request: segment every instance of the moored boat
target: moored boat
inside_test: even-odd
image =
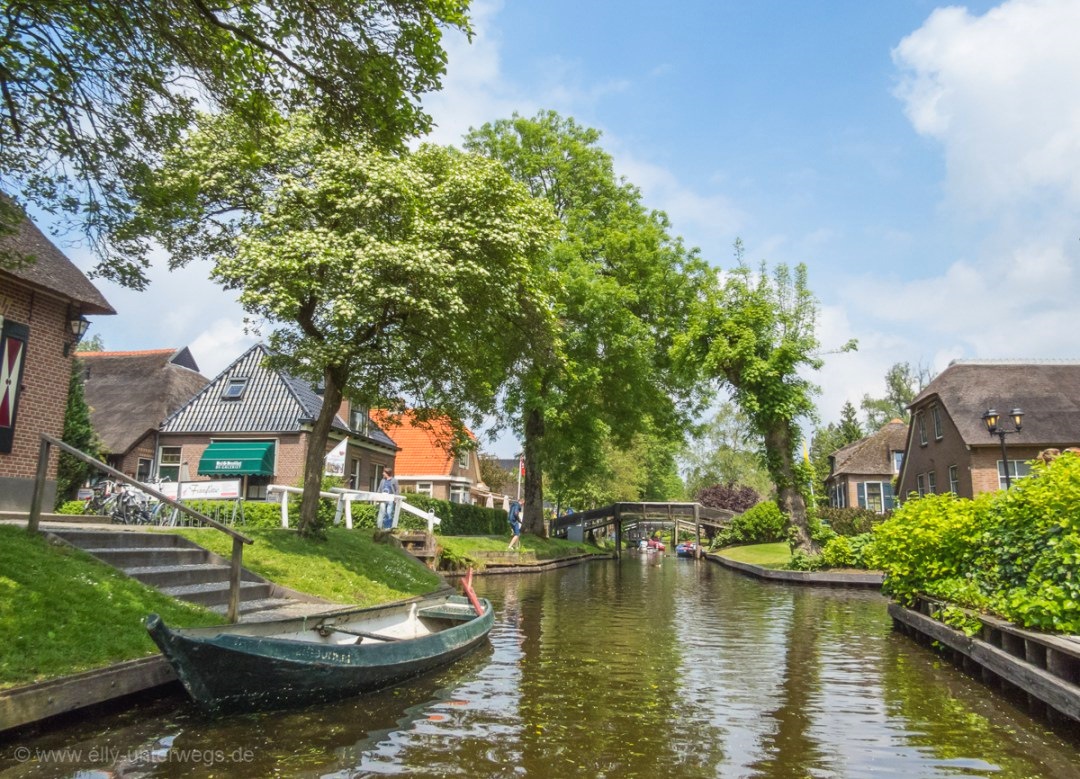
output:
[[[477,599],[475,608],[468,598],[449,593],[428,599],[284,620],[186,629],[169,629],[156,613],[147,617],[146,627],[192,698],[207,713],[252,709],[278,708],[340,698],[395,684],[447,664],[469,652],[486,638],[493,624],[493,609],[487,599]]]

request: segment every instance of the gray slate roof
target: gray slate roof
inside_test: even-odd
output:
[[[879,475],[890,474],[894,471],[892,452],[905,450],[907,437],[908,425],[900,420],[893,420],[871,435],[847,445],[833,453],[834,465],[830,478],[846,474],[855,475]]]
[[[125,352],[84,352],[77,355],[83,364],[86,402],[91,407],[91,423],[96,433],[111,454],[124,454],[150,431],[156,430],[161,422],[207,384],[208,379],[198,373],[198,367],[188,349],[184,348]]]
[[[1080,363],[1026,362],[957,362],[952,364],[934,379],[912,402],[911,409],[935,398],[939,401],[968,445],[998,445],[998,439],[989,435],[982,418],[987,409],[993,408],[1005,417],[1005,423],[1011,425],[1006,416],[1012,408],[1019,407],[1024,411],[1023,430],[1013,443],[1028,445],[1065,447],[1075,445],[1080,439]]]
[[[0,235],[0,249],[22,258],[34,258],[33,262],[17,268],[0,268],[0,280],[7,274],[31,286],[58,294],[78,304],[83,314],[115,314],[116,312],[83,272],[78,269],[33,223],[29,218],[24,218],[11,235]],[[0,194],[10,205],[11,201],[7,196]]]
[[[322,397],[305,381],[265,366],[264,361],[271,354],[264,344],[255,344],[160,425],[163,432],[182,433],[267,433],[300,432],[313,422],[322,406]],[[234,400],[223,399],[222,394],[232,378],[247,378],[247,383],[242,396]],[[366,439],[390,448],[397,448],[392,439],[372,422]],[[336,414],[331,427],[358,437],[365,437],[350,429],[345,421]]]

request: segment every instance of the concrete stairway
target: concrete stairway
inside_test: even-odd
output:
[[[51,534],[171,597],[202,605],[221,614],[226,615],[229,596],[229,561],[180,536],[168,533],[152,533],[124,530],[53,527],[47,528]],[[243,568],[241,575],[240,621],[260,621],[312,614],[341,607],[317,598],[281,587]]]

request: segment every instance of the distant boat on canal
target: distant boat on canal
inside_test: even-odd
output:
[[[471,651],[487,637],[493,624],[492,605],[485,599],[476,599],[476,608],[467,597],[444,594],[424,600],[269,622],[184,629],[169,629],[157,614],[148,615],[145,627],[175,670],[182,684],[203,711],[212,715],[227,711],[277,708],[342,698],[407,680],[447,664]]]

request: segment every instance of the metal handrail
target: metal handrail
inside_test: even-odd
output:
[[[61,441],[42,433],[33,495],[27,529],[31,533],[38,532],[48,468],[49,450],[53,446],[83,462],[109,475],[146,493],[186,514],[201,523],[227,533],[233,539],[230,569],[230,595],[226,619],[230,622],[236,622],[238,618],[243,544],[253,544],[253,540],[154,489]]]

